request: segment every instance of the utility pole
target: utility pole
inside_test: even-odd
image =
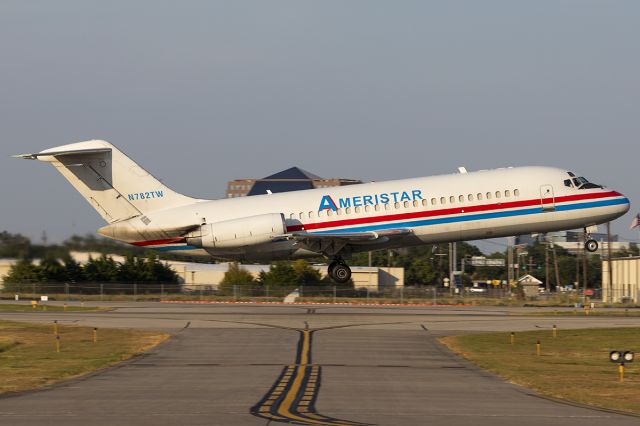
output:
[[[612,259],[612,251],[611,246],[612,242],[611,233],[611,223],[607,221],[607,244],[608,278],[608,282],[609,282],[607,295],[608,293],[607,302],[609,303],[613,303],[613,282]]]
[[[545,289],[548,294],[550,291],[550,284],[549,279],[550,281],[549,266],[549,244],[545,235],[544,239],[545,261]]]
[[[449,284],[450,296],[454,295],[453,294],[454,277],[453,270],[454,272],[453,261],[453,243],[449,243],[449,254],[448,258],[449,264]]]
[[[577,242],[576,259],[576,278],[575,282],[576,284],[576,288],[578,288],[580,283],[580,254],[581,252],[580,241]]]
[[[584,304],[586,305],[587,300],[586,289],[587,291],[588,277],[588,252],[586,251],[586,247],[583,246],[583,251],[582,249],[583,257],[583,271],[582,275],[583,279],[583,294]],[[586,241],[586,233],[583,235],[585,236],[584,240]]]
[[[557,291],[561,284],[560,281],[559,271],[556,251],[555,244],[552,244],[552,252],[553,256],[555,273],[555,277],[556,291]]]
[[[513,265],[514,261],[513,250],[514,237],[507,237],[508,248],[507,259],[508,282],[507,286],[509,296],[511,293],[511,284],[513,280]]]

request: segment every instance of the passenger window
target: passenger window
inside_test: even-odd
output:
[[[482,193],[478,193],[477,195],[477,199],[480,201],[483,200],[483,195]]]
[[[385,211],[386,210],[390,210],[391,208],[389,203],[388,203],[384,204]]]
[[[446,199],[445,197],[441,197],[440,199],[440,203],[444,205],[445,203],[446,205]]]
[[[432,198],[431,200],[431,204],[434,205],[436,205],[437,201],[436,198]]]
[[[336,212],[337,215],[342,215],[342,209],[340,208],[341,209],[337,209]]]
[[[360,206],[356,206],[355,209],[355,213],[361,213],[361,208]]]
[[[489,192],[487,192],[486,195],[487,200],[490,200],[492,198],[492,194]]]
[[[299,214],[299,218],[301,221],[304,217],[304,213],[300,212]]]
[[[420,203],[419,201],[415,200],[413,202],[413,206],[415,207],[419,207]]]
[[[495,195],[497,199],[498,198],[501,198],[501,193],[500,191],[496,191]]]
[[[464,197],[465,196],[461,195],[458,197],[459,201],[460,202],[464,202]]]
[[[509,190],[505,190],[505,197],[508,197],[506,198],[510,197],[510,192]]]
[[[410,207],[410,203],[407,201],[406,200],[403,204],[404,208],[406,208]]]
[[[455,203],[455,198],[454,196],[450,196],[449,200],[451,204]]]
[[[473,201],[473,196],[474,195],[470,194],[468,196],[468,201]]]
[[[400,203],[398,202],[396,202],[394,206],[396,208],[394,209],[399,209],[400,207]]]
[[[366,206],[365,207],[365,212],[370,212],[370,206],[368,205]]]
[[[324,216],[324,211],[322,210],[321,209],[318,213],[318,217],[320,218]]]
[[[514,196],[517,197],[520,195],[519,189],[515,189],[514,192]]]
[[[427,200],[425,199],[423,199],[422,202],[422,206],[426,207],[428,204]]]
[[[333,215],[333,211],[331,210],[326,210],[327,212],[327,216],[331,216]]]
[[[295,219],[295,214],[294,213],[290,213],[290,219]]]
[[[310,218],[313,218],[314,216],[312,211],[311,210],[308,214],[309,219]]]
[[[377,211],[375,212],[380,211],[380,205],[378,204],[377,203],[374,207],[374,210]]]
[[[352,208],[348,207],[345,209],[345,213],[347,214],[351,214],[351,209]]]

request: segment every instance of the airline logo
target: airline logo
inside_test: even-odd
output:
[[[423,198],[421,190],[414,189],[410,191],[403,191],[373,194],[361,195],[350,197],[340,198],[336,201],[329,195],[324,195],[320,202],[319,211],[328,210],[336,211],[340,208],[345,208],[381,204],[385,204],[408,201],[422,200]]]

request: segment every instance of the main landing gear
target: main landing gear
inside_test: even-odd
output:
[[[338,258],[332,261],[329,265],[328,270],[328,274],[332,280],[336,282],[341,284],[345,283],[349,281],[352,273],[350,268],[343,260]]]

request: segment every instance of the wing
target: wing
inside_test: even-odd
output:
[[[334,255],[341,251],[345,246],[349,245],[370,246],[373,251],[378,246],[387,243],[392,240],[403,238],[414,233],[409,229],[404,229],[400,228],[375,231],[351,232],[330,231],[320,232],[297,231],[286,235],[286,238],[296,241],[307,249],[328,255]]]

